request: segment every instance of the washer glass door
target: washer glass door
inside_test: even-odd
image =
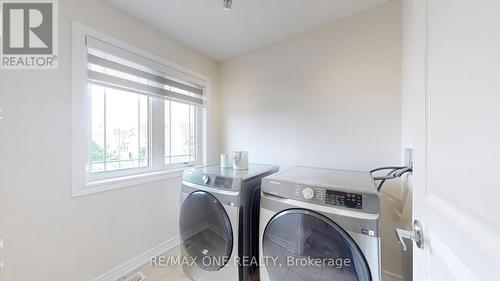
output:
[[[314,281],[331,280],[354,281],[368,281],[372,280],[367,262],[357,245],[343,229],[331,220],[317,213],[307,210],[293,209],[284,211],[274,216],[268,224],[263,234],[263,249],[264,261],[271,281],[279,281],[283,280],[292,281]]]
[[[228,216],[220,202],[210,193],[203,191],[195,191],[188,196],[182,205],[180,216],[180,230],[182,246],[189,257],[193,259],[198,267],[208,271],[216,271],[223,267],[228,261],[231,255],[233,244],[233,235],[230,221]]]

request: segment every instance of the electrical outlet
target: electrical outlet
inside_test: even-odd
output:
[[[413,149],[411,148],[405,148],[405,166],[412,168],[413,168]]]

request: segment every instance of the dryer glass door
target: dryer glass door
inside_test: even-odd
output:
[[[228,216],[220,202],[212,195],[204,191],[197,191],[190,194],[185,200],[182,206],[180,216],[180,229],[182,246],[187,254],[195,261],[197,266],[208,271],[216,271],[223,267],[228,261],[230,257],[233,245],[233,235],[230,221]]]
[[[263,237],[263,250],[264,260],[271,281],[279,281],[283,280],[292,281],[316,281],[331,280],[354,281],[368,281],[372,280],[367,262],[357,245],[344,230],[331,220],[317,213],[307,210],[293,209],[281,212],[272,218],[265,229]]]

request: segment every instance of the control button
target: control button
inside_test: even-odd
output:
[[[210,181],[210,177],[208,175],[204,175],[202,178],[202,180],[204,184],[208,184]]]
[[[305,188],[302,190],[302,194],[305,199],[309,200],[313,198],[315,194],[313,189],[309,188]]]

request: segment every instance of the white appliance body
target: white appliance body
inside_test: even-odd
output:
[[[260,265],[260,281],[290,280],[295,281],[326,280],[349,281],[353,280],[381,281],[380,239],[378,227],[379,217],[379,201],[377,192],[369,173],[297,167],[280,173],[263,178],[261,201],[259,240]],[[356,253],[349,256],[351,264],[340,269],[333,268],[331,264],[326,263],[316,266],[297,266],[283,263],[288,259],[325,258],[329,257],[333,260],[344,258],[347,253]],[[283,262],[276,265],[273,259]],[[348,196],[353,199],[347,200],[344,196]]]

